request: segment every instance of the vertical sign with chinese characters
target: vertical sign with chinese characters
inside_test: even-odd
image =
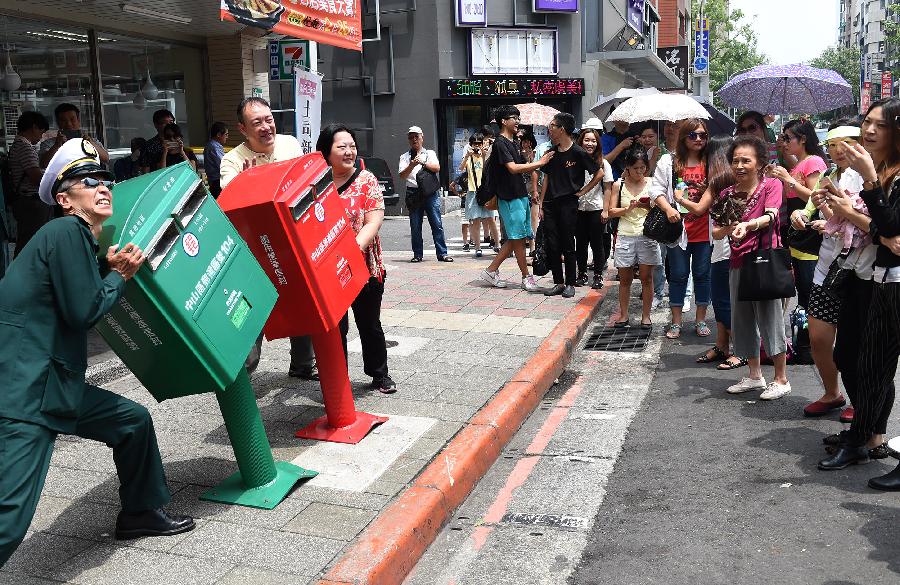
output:
[[[319,74],[301,69],[296,69],[294,80],[295,106],[295,121],[296,135],[301,145],[304,154],[309,154],[314,150],[316,141],[320,132],[321,120],[322,92],[322,80]]]
[[[864,114],[866,113],[871,105],[871,82],[866,81],[862,83],[861,100],[861,113]]]
[[[627,24],[639,34],[643,36],[644,32],[644,16],[645,0],[628,0],[627,11]]]
[[[667,47],[657,49],[657,55],[672,72],[681,80],[681,85],[669,88],[658,88],[661,89],[687,89],[688,85],[688,48],[685,44],[681,46]]]
[[[486,4],[487,0],[456,0],[456,27],[477,26],[486,26]]]
[[[693,64],[695,76],[709,76],[709,44],[710,36],[709,23],[706,18],[700,18],[695,22],[694,41],[694,57]]]
[[[893,92],[893,87],[892,72],[887,70],[886,70],[881,73],[881,98],[884,99],[891,97]]]
[[[300,40],[271,40],[269,44],[269,64],[271,80],[291,79],[295,64],[307,69],[310,69],[310,41]]]

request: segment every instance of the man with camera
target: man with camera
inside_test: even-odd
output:
[[[422,233],[423,220],[426,214],[430,225],[438,260],[444,262],[452,262],[453,258],[448,255],[442,223],[439,192],[440,184],[437,174],[441,169],[435,151],[424,148],[424,137],[422,129],[418,126],[411,126],[408,130],[408,139],[410,150],[401,155],[399,163],[400,178],[406,180],[406,203],[409,213],[413,254],[412,263],[421,262],[424,256]]]
[[[91,142],[98,154],[100,162],[105,165],[109,163],[109,155],[107,151],[99,141],[91,137],[81,129],[80,111],[78,107],[71,103],[62,103],[55,108],[54,115],[58,130],[55,139],[43,141],[40,146],[39,157],[41,168],[45,168],[49,162],[59,149],[67,140],[75,138],[84,138]]]
[[[153,123],[157,131],[157,135],[147,140],[140,160],[141,174],[146,174],[152,171],[158,170],[162,166],[160,162],[163,158],[164,151],[168,151],[168,147],[165,143],[165,129],[167,125],[175,123],[175,117],[168,109],[159,109],[154,112],[153,117]]]

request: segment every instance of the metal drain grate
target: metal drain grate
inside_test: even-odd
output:
[[[596,326],[587,338],[583,349],[590,351],[631,352],[640,352],[645,349],[649,341],[651,330],[646,330],[639,327],[630,327],[616,328],[609,326]]]

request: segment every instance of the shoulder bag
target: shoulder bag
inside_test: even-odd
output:
[[[496,209],[496,205],[495,174],[493,167],[495,158],[495,150],[492,150],[488,158],[483,164],[481,182],[476,189],[476,201],[478,205],[491,209]],[[488,207],[492,199],[495,202],[493,207]]]
[[[767,229],[770,245],[769,249],[760,249],[764,235],[760,236],[756,249],[745,254],[743,258],[743,264],[739,270],[738,295],[738,301],[762,301],[789,298],[795,296],[796,292],[794,280],[791,268],[791,259],[789,251],[784,247],[772,249],[773,235],[779,228],[776,214],[768,213],[773,222]]]
[[[664,211],[658,205],[654,205],[648,213],[645,219],[643,232],[644,236],[661,243],[669,245],[676,243],[680,238],[684,229],[684,223],[682,219],[674,223],[670,222]],[[671,187],[674,189],[676,179],[674,159],[672,159]],[[669,203],[674,205],[674,199]]]
[[[440,181],[436,173],[428,169],[425,165],[421,165],[420,169],[416,174],[415,178],[418,187],[424,197],[429,196],[440,190],[441,186]]]

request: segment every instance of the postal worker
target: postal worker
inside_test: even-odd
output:
[[[101,166],[94,146],[87,140],[69,140],[60,147],[48,165],[39,188],[40,198],[48,205],[60,205],[64,216],[44,225],[10,265],[0,285],[0,489],[0,568],[4,565],[26,535],[44,485],[57,434],[71,434],[101,442],[111,447],[120,483],[121,510],[117,519],[115,535],[118,539],[176,534],[194,529],[193,518],[169,515],[162,508],[172,498],[165,478],[152,420],[145,407],[111,392],[85,383],[87,360],[87,332],[122,297],[126,281],[135,274],[145,259],[142,251],[132,244],[108,249],[102,271],[97,259],[99,233],[112,212],[111,174]]]

